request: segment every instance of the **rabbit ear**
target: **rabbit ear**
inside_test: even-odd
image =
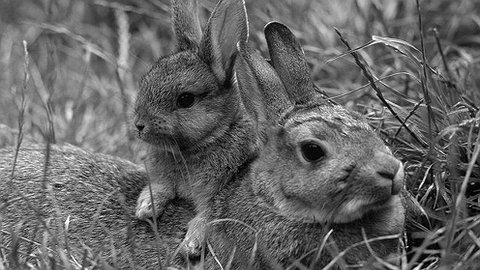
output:
[[[198,9],[197,0],[171,0],[172,12],[172,19],[175,36],[176,37],[175,52],[185,51],[186,50],[198,49],[202,34],[198,13]]]
[[[291,31],[283,24],[276,22],[270,22],[265,26],[264,31],[272,63],[284,84],[290,99],[296,103],[306,103],[314,98],[314,87],[310,75],[310,70],[306,61],[302,47]]]
[[[279,77],[273,68],[263,57],[259,52],[249,47],[243,42],[239,42],[237,47],[238,51],[236,71],[237,79],[244,104],[247,110],[257,121],[257,123],[265,121],[269,123],[275,123],[279,118],[281,114],[287,107],[291,105],[288,99],[286,91]]]
[[[244,46],[246,45],[239,42],[237,46],[238,53],[235,64],[236,76],[237,82],[239,87],[242,100],[247,112],[257,124],[258,123],[266,120],[265,112],[262,103],[262,99],[261,94],[259,89],[260,87],[254,72],[251,67],[249,62],[252,60],[246,60],[249,56],[249,52],[246,52]]]
[[[233,72],[233,66],[236,54],[236,46],[239,41],[247,42],[248,36],[248,23],[244,0],[220,0],[213,11],[209,19],[200,47],[200,57],[211,67],[214,74],[220,82],[226,83],[231,79]]]

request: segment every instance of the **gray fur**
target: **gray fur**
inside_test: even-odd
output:
[[[232,250],[236,250],[233,262],[233,269],[279,269],[287,267],[296,262],[315,269],[322,269],[340,252],[364,240],[362,233],[363,228],[367,239],[383,236],[392,236],[389,240],[375,241],[369,244],[376,256],[385,259],[392,257],[398,262],[400,236],[404,228],[405,211],[400,193],[403,182],[403,166],[361,116],[338,105],[334,105],[316,97],[313,83],[310,78],[302,50],[294,36],[287,27],[278,23],[269,23],[265,30],[275,68],[290,97],[290,105],[276,121],[271,123],[267,131],[268,140],[256,159],[243,169],[216,198],[208,238],[212,251],[223,266],[229,260]],[[348,251],[334,267],[347,266],[360,266],[373,257],[364,243]],[[326,152],[323,158],[313,162],[307,161],[300,147],[307,142],[314,142]],[[329,229],[334,230],[321,254],[319,250]],[[256,73],[241,68],[238,75],[247,77]],[[218,267],[216,261],[209,257],[209,268]],[[248,63],[252,58],[239,59],[247,63],[244,67],[253,67]],[[265,103],[266,109],[279,104]],[[248,264],[254,253],[254,265]],[[369,270],[374,266],[366,266]]]
[[[177,47],[175,53],[159,60],[143,78],[135,105],[135,121],[138,137],[147,143],[147,171],[150,177],[153,197],[146,186],[140,195],[137,204],[137,218],[145,219],[161,215],[165,206],[173,199],[179,197],[193,200],[198,214],[192,221],[183,246],[186,253],[196,253],[203,240],[202,232],[206,213],[216,192],[236,173],[237,169],[257,147],[258,139],[255,135],[254,124],[245,110],[238,87],[234,79],[234,64],[236,57],[236,45],[239,41],[246,42],[248,37],[248,26],[244,2],[237,0],[222,0],[218,2],[202,34],[200,30],[196,0],[174,1],[172,3],[172,19],[176,35]],[[186,94],[194,97],[194,103],[186,107],[179,105],[179,97]]]
[[[135,202],[139,193],[148,180],[144,169],[136,164],[111,156],[91,153],[70,145],[60,146],[52,145],[46,178],[44,180],[44,170],[46,145],[28,145],[21,148],[13,179],[10,177],[13,163],[14,148],[0,149],[0,242],[3,255],[12,257],[12,240],[10,233],[18,229],[17,236],[24,237],[18,241],[19,258],[34,264],[36,259],[22,253],[35,254],[41,252],[41,243],[45,242],[53,251],[49,252],[57,263],[61,262],[59,251],[67,255],[67,259],[73,264],[73,258],[81,265],[83,261],[85,246],[88,250],[85,267],[91,267],[90,261],[100,265],[107,263],[117,269],[159,269],[158,257],[165,266],[178,244],[182,241],[188,221],[194,216],[193,205],[187,201],[178,200],[167,207],[157,226],[159,238],[156,238],[150,225],[135,218]],[[64,230],[68,219],[68,231]],[[114,264],[113,253],[118,264]],[[48,230],[43,226],[48,222]],[[16,269],[15,265],[10,265],[11,269]],[[158,244],[160,254],[156,253]]]

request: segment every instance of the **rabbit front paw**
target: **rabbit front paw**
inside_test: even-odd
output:
[[[151,218],[155,218],[159,216],[163,213],[165,207],[166,201],[165,199],[162,199],[162,194],[152,189],[152,194],[150,194],[150,190],[147,185],[142,191],[138,199],[137,198],[136,212],[135,214],[137,218],[141,220],[145,220]]]
[[[192,258],[200,258],[202,250],[205,242],[205,238],[207,222],[204,218],[200,217],[196,217],[189,222],[188,230],[185,237],[183,241],[180,245],[180,251],[185,257]]]

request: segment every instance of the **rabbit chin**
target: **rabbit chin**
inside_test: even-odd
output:
[[[334,223],[336,224],[349,223],[360,219],[369,213],[390,207],[394,207],[400,196],[391,196],[391,197],[382,201],[374,201],[363,199],[354,199],[343,203],[340,207],[326,208],[318,208],[308,207],[304,204],[293,201],[283,202],[277,202],[275,207],[280,214],[290,219],[310,223]]]
[[[392,196],[387,199],[379,201],[374,201],[363,199],[354,199],[346,202],[342,204],[342,206],[337,209],[337,212],[332,218],[333,223],[348,223],[353,221],[358,220],[365,216],[366,214],[374,212],[385,208],[394,207],[398,200],[400,196]]]
[[[149,135],[151,134],[146,134],[138,137],[142,140],[142,141],[150,145],[154,146],[159,150],[167,152],[170,152],[174,153],[179,152],[179,147],[177,143],[174,138],[168,135],[163,134]]]

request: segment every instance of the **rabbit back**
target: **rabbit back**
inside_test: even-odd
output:
[[[58,263],[62,262],[59,253],[63,252],[68,260],[81,264],[86,261],[86,266],[109,264],[116,269],[130,269],[135,268],[158,269],[160,257],[163,266],[183,238],[188,221],[194,216],[193,205],[186,201],[178,200],[168,206],[162,218],[157,220],[157,238],[149,223],[136,220],[134,215],[136,198],[148,180],[145,172],[142,167],[121,159],[106,155],[90,153],[70,145],[61,146],[51,145],[46,177],[44,177],[44,169],[46,148],[42,145],[28,145],[21,148],[18,157],[14,177],[10,178],[15,150],[10,148],[0,149],[0,192],[2,200],[0,209],[1,245],[10,248],[15,248],[11,233],[18,234],[18,251],[25,256],[23,260],[33,263],[37,260],[30,255],[42,252],[41,245],[46,239],[50,254]],[[9,249],[4,249],[10,257]]]

